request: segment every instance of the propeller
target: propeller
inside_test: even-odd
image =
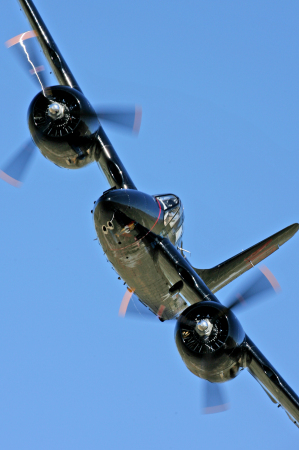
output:
[[[240,291],[229,299],[227,306],[223,309],[214,317],[198,322],[187,319],[184,316],[180,316],[180,321],[189,326],[196,327],[203,332],[208,331],[209,327],[212,329],[215,321],[230,311],[242,306],[243,308],[253,306],[256,301],[262,298],[265,299],[265,294],[278,293],[281,289],[279,283],[271,272],[266,266],[262,266],[254,275],[250,282],[244,285]],[[226,398],[225,389],[223,385],[219,383],[212,383],[203,379],[204,383],[203,408],[202,410],[203,414],[211,414],[225,411],[229,409],[229,404]],[[134,290],[128,289],[125,294],[119,310],[119,315],[123,317],[127,314],[140,318],[155,318],[151,311],[142,304],[134,294]],[[212,359],[212,352],[210,356]]]
[[[217,383],[212,383],[208,381],[204,380],[204,392],[203,405],[202,414],[212,414],[226,411],[230,408],[230,404],[227,402],[225,393],[224,386]]]
[[[269,269],[265,266],[261,266],[250,283],[249,283],[243,287],[242,291],[237,293],[228,301],[228,305],[221,311],[211,321],[215,320],[222,316],[227,314],[231,310],[239,308],[237,307],[247,308],[253,306],[255,302],[261,298],[261,294],[263,294],[263,300],[265,300],[265,295],[270,294],[276,292],[276,293],[280,292],[281,288],[278,282],[274,276]]]
[[[279,283],[269,269],[265,266],[261,266],[249,283],[243,286],[242,290],[231,297],[226,307],[210,320],[212,323],[220,317],[228,313],[228,311],[235,309],[240,306],[244,308],[252,306],[260,298],[261,294],[270,294],[275,292],[278,293],[281,289]],[[119,316],[124,317],[127,315],[139,316],[139,318],[149,317],[153,318],[157,317],[144,305],[142,303],[134,293],[134,290],[128,288],[122,300],[119,311]],[[198,323],[182,317],[181,321],[187,325],[193,326],[198,325]],[[202,323],[203,330],[209,324]],[[158,318],[162,316],[162,312],[159,308],[160,314],[158,314]]]
[[[5,44],[7,48],[12,48],[12,50],[16,55],[19,62],[22,65],[25,72],[29,74],[36,84],[37,87],[43,91],[45,96],[47,96],[46,89],[49,81],[46,74],[41,54],[37,45],[36,39],[32,39],[37,37],[37,31],[31,30],[16,36],[8,40]]]
[[[153,320],[157,321],[158,317],[147,308],[138,298],[134,293],[134,290],[128,288],[123,298],[120,306],[118,315],[123,318],[128,316],[137,318],[142,319],[146,319]]]
[[[48,101],[53,104],[53,108],[59,108],[59,104],[52,98],[51,88],[49,87],[50,83],[49,71],[47,72],[43,63],[43,55],[36,41],[37,32],[33,30],[21,34],[9,40],[5,43],[6,47],[15,52],[18,60],[25,70],[25,72],[33,76],[33,78],[39,90],[42,90],[43,94]],[[142,114],[141,106],[133,106],[123,107],[109,107],[105,108],[101,107],[97,108],[95,112],[100,121],[104,121],[119,127],[123,130],[129,131],[137,135],[140,129]],[[13,158],[0,173],[0,178],[16,187],[20,187],[27,171],[28,163],[34,151],[34,144],[25,143],[20,152],[16,154]],[[94,116],[93,112],[83,114],[81,113],[80,118]]]
[[[3,171],[0,169],[0,178],[15,187],[21,187],[23,180],[32,158],[36,152],[36,147],[32,140],[29,140],[24,146],[13,158],[5,167]]]
[[[101,107],[95,108],[96,115],[97,115],[100,121],[104,121],[109,123],[115,126],[120,127],[125,131],[131,132],[136,135],[138,134],[140,129],[142,116],[142,110],[141,106],[135,105],[130,106],[126,107],[118,106],[120,107],[109,107],[105,108]],[[81,117],[88,117],[93,114],[84,113]]]
[[[281,289],[279,283],[271,272],[266,266],[262,266],[254,275],[253,279],[247,285],[243,285],[243,289],[230,298],[226,307],[213,317],[208,320],[202,320],[199,322],[193,322],[193,324],[203,331],[208,330],[209,326],[213,329],[213,324],[220,318],[225,315],[230,311],[239,308],[237,307],[247,308],[253,306],[256,301],[262,298],[264,301],[266,294],[278,293]],[[208,414],[222,412],[230,408],[226,398],[223,384],[205,382],[205,389],[203,413]],[[192,321],[188,320],[188,325],[190,325]]]

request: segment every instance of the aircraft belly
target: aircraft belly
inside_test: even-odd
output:
[[[169,290],[175,281],[179,281],[180,277],[176,274],[176,280],[174,280],[172,274],[169,278],[161,269],[158,256],[159,251],[155,248],[145,238],[138,241],[133,241],[129,244],[119,249],[110,249],[106,248],[106,255],[114,267],[116,271],[142,302],[152,310],[155,314],[164,319],[170,319],[186,308],[187,304],[180,293],[170,294]],[[111,236],[114,242],[114,238]]]

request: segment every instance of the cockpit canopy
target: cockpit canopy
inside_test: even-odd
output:
[[[164,224],[166,227],[169,223],[171,226],[171,228],[180,216],[181,203],[178,197],[172,194],[163,194],[165,195],[161,195],[155,196],[156,199],[160,204],[164,213]]]
[[[162,195],[156,196],[156,199],[160,202],[163,209],[166,210],[167,210],[176,206],[179,204],[179,198],[172,194],[164,194],[166,195]]]

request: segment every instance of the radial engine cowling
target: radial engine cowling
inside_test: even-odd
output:
[[[175,339],[178,350],[184,362],[189,370],[198,377],[205,379],[211,382],[223,382],[236,377],[242,365],[242,344],[245,338],[245,333],[239,322],[235,316],[231,311],[225,312],[225,307],[218,303],[210,301],[205,301],[192,305],[185,309],[177,321],[175,332]]]
[[[28,121],[30,132],[35,143],[39,148],[42,154],[57,165],[64,168],[75,169],[86,165],[94,160],[93,150],[92,148],[99,126],[99,122],[95,112],[83,94],[75,89],[65,86],[53,86],[37,94],[30,104],[28,112]]]

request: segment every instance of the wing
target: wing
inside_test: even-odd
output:
[[[292,422],[299,428],[299,398],[296,394],[258,349],[250,339],[246,335],[245,346],[245,363],[244,365],[255,379],[259,382],[273,403],[277,404],[277,406],[283,408]]]
[[[81,90],[75,78],[69,68],[41,17],[33,3],[29,0],[19,0],[20,5],[24,11],[31,26],[35,31],[37,38],[48,61],[59,83],[59,84],[72,87],[80,91]]]
[[[299,228],[299,224],[295,223],[273,235],[233,257],[210,269],[194,269],[201,278],[214,294],[216,292],[256,265],[261,261],[277,250],[297,232]]]
[[[83,142],[88,135],[88,123],[93,123],[93,129],[90,136],[90,148],[84,149],[87,144],[77,145],[79,134],[76,138],[71,130],[65,140],[70,156],[68,160],[61,163],[61,167],[72,168],[80,168],[94,160],[98,163],[112,188],[136,189],[136,187],[101,126],[99,119],[108,121],[131,131],[138,132],[141,119],[141,107],[112,108],[104,109],[100,108],[96,113],[86,98],[86,106],[79,109],[77,113],[71,112],[77,115],[76,120],[81,120]],[[23,44],[29,38],[36,37],[50,66],[60,85],[72,88],[77,91],[82,92],[74,76],[63,57],[35,6],[32,0],[18,0],[33,30],[19,35],[9,40],[7,46],[11,47],[19,43],[24,48],[26,65],[31,66],[34,73],[39,81],[39,88],[42,87],[43,95],[49,99],[52,95],[51,88],[42,82],[40,75],[41,66],[37,66],[35,59],[39,55],[34,52],[29,55]],[[16,186],[20,185],[21,179],[23,175],[24,159],[18,156],[12,160],[7,168],[8,172],[0,172],[0,178]],[[46,153],[44,142],[45,134],[43,134],[43,139],[34,140],[42,153]],[[47,114],[48,103],[40,112],[43,116]],[[50,161],[57,163],[57,159],[53,160],[49,157]],[[62,99],[54,99],[59,103]],[[77,140],[74,146],[73,139]],[[61,92],[67,92],[64,88]],[[74,93],[75,98],[79,94]],[[81,96],[81,106],[83,104]]]

